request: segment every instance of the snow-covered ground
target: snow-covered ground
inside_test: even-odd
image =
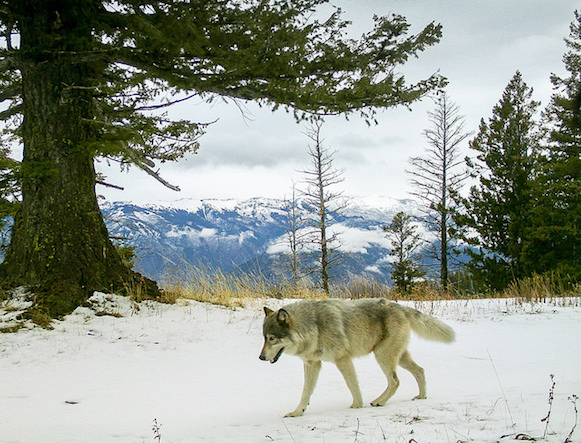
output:
[[[385,407],[350,410],[350,394],[335,365],[325,363],[310,405],[303,417],[282,419],[283,414],[295,408],[302,388],[302,365],[300,359],[286,354],[274,365],[259,361],[263,301],[235,310],[185,300],[172,306],[149,302],[136,305],[121,297],[95,294],[92,308],[79,308],[49,331],[39,328],[24,328],[15,333],[0,334],[0,442],[290,442],[492,442],[544,437],[546,422],[540,422],[549,410],[548,395],[551,384],[550,374],[555,374],[554,400],[545,441],[563,442],[575,423],[574,403],[567,398],[581,392],[581,299],[554,300],[546,303],[519,304],[512,300],[492,300],[410,303],[415,307],[444,320],[456,330],[458,340],[452,345],[426,342],[413,335],[410,350],[416,361],[427,370],[428,400],[412,401],[417,387],[410,374],[400,369],[401,388]],[[371,356],[355,361],[365,402],[371,401],[385,388],[385,378]],[[7,325],[25,303],[23,299],[2,304],[0,319]],[[570,441],[581,442],[581,424]],[[273,309],[285,301],[266,301]]]

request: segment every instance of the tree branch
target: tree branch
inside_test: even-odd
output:
[[[131,162],[155,179],[168,188],[175,191],[180,191],[179,187],[171,184],[161,177],[157,171],[153,171],[152,167],[155,167],[155,163],[151,160],[142,155],[126,143],[122,141],[121,145],[123,152],[127,155]]]

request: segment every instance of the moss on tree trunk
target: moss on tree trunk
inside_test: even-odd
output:
[[[21,65],[24,119],[22,126],[24,149],[21,170],[22,205],[15,217],[11,240],[2,269],[2,274],[11,284],[32,286],[37,296],[37,304],[51,316],[58,316],[71,311],[96,290],[119,292],[141,280],[140,276],[127,268],[111,242],[97,203],[95,188],[94,149],[92,145],[99,138],[93,122],[98,114],[93,98],[97,78],[98,66],[83,60],[84,41],[90,36],[68,35],[66,29],[68,21],[48,8],[43,12],[41,7],[29,21],[21,25],[23,61]],[[147,292],[155,296],[158,290],[154,282],[143,279]],[[43,37],[49,46],[46,52],[37,50]],[[79,26],[76,21],[72,26],[78,33]],[[27,42],[35,51],[27,51]]]

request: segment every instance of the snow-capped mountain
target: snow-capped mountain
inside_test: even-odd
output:
[[[247,200],[187,200],[141,205],[124,202],[104,202],[102,208],[112,237],[124,239],[125,243],[136,247],[136,269],[161,282],[170,275],[194,267],[218,268],[225,272],[260,272],[265,276],[278,278],[285,274],[285,261],[282,257],[287,251],[288,201],[275,199],[255,198]],[[396,200],[386,197],[374,198],[352,198],[343,213],[336,217],[329,229],[334,233],[338,233],[341,240],[338,249],[345,257],[335,272],[345,278],[367,274],[371,274],[381,280],[388,280],[389,272],[386,259],[389,252],[389,243],[382,229],[398,211],[404,211],[412,214],[418,211],[413,200]],[[299,202],[297,206],[302,218],[307,210],[304,203]]]

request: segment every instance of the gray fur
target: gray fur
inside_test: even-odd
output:
[[[455,340],[454,331],[447,325],[432,317],[413,309],[382,299],[362,299],[353,301],[325,300],[295,302],[275,312],[265,307],[265,317],[263,325],[264,343],[259,359],[275,363],[283,353],[299,356],[304,361],[305,379],[302,396],[297,408],[285,416],[299,416],[304,413],[316,384],[322,361],[330,361],[335,363],[345,380],[353,398],[352,408],[361,408],[363,403],[352,359],[373,352],[377,361],[387,378],[388,386],[378,398],[370,403],[374,406],[383,406],[398,388],[399,382],[395,369],[398,365],[412,373],[418,383],[419,393],[416,399],[426,398],[426,387],[424,370],[414,362],[407,349],[411,329],[424,339],[449,343]]]

